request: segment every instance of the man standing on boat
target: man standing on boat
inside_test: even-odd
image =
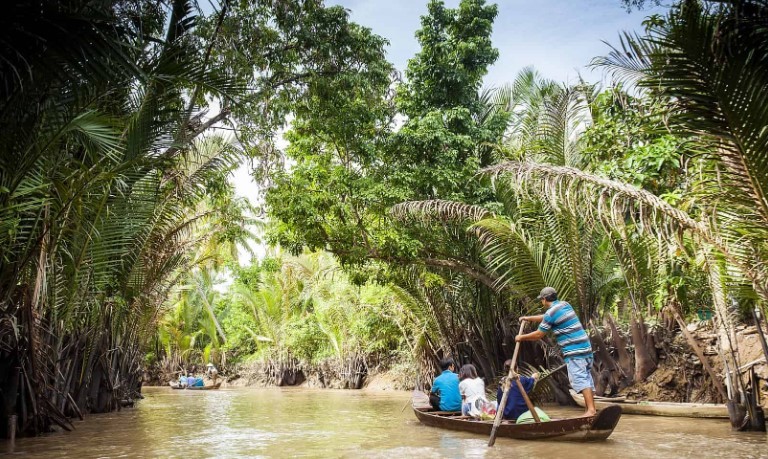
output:
[[[596,412],[594,401],[594,384],[591,372],[593,361],[593,355],[590,340],[572,306],[568,303],[558,299],[556,290],[551,287],[544,287],[537,298],[546,309],[544,315],[528,316],[520,317],[520,321],[527,321],[540,323],[539,328],[533,332],[516,336],[516,342],[541,340],[547,332],[552,331],[558,344],[561,348],[568,372],[569,379],[574,391],[581,393],[584,398],[586,409],[584,416],[593,416]]]

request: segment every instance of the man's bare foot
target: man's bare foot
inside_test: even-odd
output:
[[[596,411],[587,411],[581,416],[584,417],[590,417],[595,415],[596,413]]]

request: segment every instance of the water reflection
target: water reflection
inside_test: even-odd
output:
[[[487,438],[465,433],[445,431],[420,425],[409,409],[400,411],[410,395],[405,393],[380,393],[295,389],[246,389],[190,392],[151,387],[145,391],[146,399],[133,410],[93,416],[78,424],[76,432],[17,440],[17,456],[35,458],[155,457],[190,458],[331,457],[352,458],[362,457],[383,458],[401,457],[436,458],[566,457],[577,459],[631,455],[637,457],[768,457],[766,434],[731,433],[727,421],[624,416],[609,441],[590,444],[543,442],[526,442],[500,438],[494,448],[487,448]],[[549,414],[572,415],[581,411],[549,407]],[[0,443],[0,451],[5,451],[6,444]]]

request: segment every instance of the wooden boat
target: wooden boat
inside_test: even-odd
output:
[[[171,382],[169,384],[172,389],[179,390],[215,390],[219,389],[222,383],[220,382],[210,386],[191,386],[193,387],[183,386],[185,387],[180,386],[176,383]]]
[[[196,386],[188,387],[185,389],[190,390],[216,390],[220,388],[221,384],[221,382],[219,382],[215,384],[210,386]]]
[[[542,439],[572,441],[593,441],[604,440],[610,436],[621,417],[622,409],[619,405],[611,405],[599,411],[595,416],[563,419],[554,419],[548,422],[521,424],[516,424],[512,421],[502,421],[497,431],[497,436],[525,440],[533,440]],[[493,420],[484,421],[470,419],[455,412],[447,412],[435,411],[430,407],[419,407],[413,406],[414,413],[421,423],[430,426],[459,431],[464,431],[489,436],[493,426]]]
[[[613,397],[607,397],[597,396],[595,395],[594,397],[596,401],[597,400],[609,403],[614,403],[623,402],[627,399],[626,398],[625,396]]]
[[[632,414],[677,417],[704,418],[729,418],[727,407],[723,404],[689,403],[659,402],[654,402],[632,401],[628,400],[607,402],[606,399],[595,399],[595,405],[598,410],[610,405],[615,404],[621,406],[625,414]],[[573,399],[579,406],[584,407],[584,400],[582,395],[572,390],[570,392]]]

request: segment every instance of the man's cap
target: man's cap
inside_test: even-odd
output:
[[[536,300],[540,300],[551,295],[557,295],[557,293],[555,289],[551,287],[544,287],[536,298]]]

